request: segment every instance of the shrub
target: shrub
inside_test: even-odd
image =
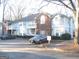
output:
[[[65,33],[61,35],[60,38],[62,40],[70,40],[71,39],[71,35],[69,33]]]
[[[52,36],[50,37],[54,40],[59,40],[61,38],[58,36]]]

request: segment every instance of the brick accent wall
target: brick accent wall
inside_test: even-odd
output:
[[[41,15],[37,16],[36,21],[37,25],[36,30],[36,32],[42,34],[41,32],[44,31],[45,33],[43,34],[48,35],[50,35],[51,29],[51,22],[50,18],[47,14],[39,14]],[[45,16],[45,24],[40,24],[40,17],[43,15]]]

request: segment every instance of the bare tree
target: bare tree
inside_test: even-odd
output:
[[[78,11],[79,7],[79,0],[44,0],[42,1],[46,1],[50,3],[56,4],[62,6],[64,6],[71,10],[73,12],[73,16],[75,21],[75,32],[74,43],[74,47],[77,47],[79,43],[79,16],[78,18],[79,14],[79,9]],[[68,4],[64,1],[68,1],[69,3]],[[43,5],[42,8],[44,7]],[[46,6],[46,5],[45,4],[45,6]]]
[[[18,8],[17,11],[17,19],[22,19],[24,12],[26,8],[24,7],[16,7]]]
[[[5,26],[6,28],[5,23],[4,14],[5,16],[4,12],[5,14],[5,10],[8,0],[0,0],[1,3],[3,7],[3,12],[2,23],[2,35],[4,35],[4,34],[6,30],[4,29],[6,29]]]
[[[22,19],[24,12],[26,8],[25,7],[15,6],[17,7],[16,9],[14,5],[10,5],[9,7],[10,13],[14,14],[13,15],[12,19],[13,18],[17,20]],[[11,14],[10,15],[11,17]]]

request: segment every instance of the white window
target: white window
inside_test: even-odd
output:
[[[40,19],[40,24],[45,24],[45,16],[43,14]]]

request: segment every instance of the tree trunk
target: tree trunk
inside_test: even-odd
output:
[[[78,2],[77,9],[77,13],[78,25],[78,39],[77,43],[79,44],[79,0],[76,2]]]
[[[75,12],[73,12],[74,16],[75,24],[75,31],[74,35],[75,33],[74,42],[74,47],[77,47],[78,45],[78,24],[77,13]]]
[[[79,13],[78,9],[79,5],[78,2],[79,4],[79,0],[77,1],[76,2],[76,11],[73,11],[75,23],[75,33],[74,42],[74,46],[75,48],[78,47],[79,39],[79,16],[78,18],[79,14],[78,11]]]

